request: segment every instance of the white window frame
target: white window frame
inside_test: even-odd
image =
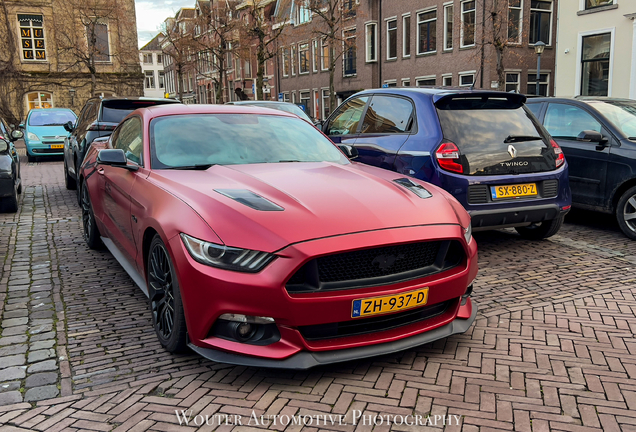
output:
[[[402,78],[401,81],[402,87],[410,87],[411,79],[409,78]],[[408,83],[408,85],[405,85],[405,83]]]
[[[417,82],[419,81],[428,80],[435,80],[435,84],[433,85],[437,85],[437,79],[436,75],[427,75],[425,76],[421,76],[415,77],[415,87],[419,87],[421,85]]]
[[[442,77],[442,87],[447,87],[452,86],[452,81],[453,75],[451,74],[444,74],[440,77]],[[449,79],[449,77],[451,81],[450,84],[446,85],[445,82],[446,79]]]
[[[614,67],[615,39],[616,27],[612,27],[610,28],[600,29],[582,32],[578,32],[577,50],[578,56],[576,60],[577,64],[574,96],[575,95],[580,95],[582,72],[582,43],[583,37],[597,35],[606,33],[610,33],[611,37],[610,48],[608,83],[608,97],[612,96],[613,71]]]
[[[160,89],[165,89],[166,85],[166,80],[165,78],[166,76],[164,71],[158,71],[158,78],[157,82],[159,90]]]
[[[305,24],[311,22],[312,18],[312,14],[311,10],[307,7],[308,5],[308,1],[301,3],[293,3],[295,9],[294,18],[294,25],[297,26]]]
[[[547,78],[546,77],[546,81],[540,81],[540,85],[542,84],[546,84],[546,96],[549,96],[550,84],[551,80],[552,70],[545,69],[541,69],[540,74],[545,74]],[[534,79],[526,81],[526,89],[529,84],[536,85],[536,79],[535,79],[537,71],[536,69],[528,69],[528,76],[532,76]],[[540,96],[543,97],[543,95]],[[536,88],[535,91],[536,93]]]
[[[27,112],[30,109],[28,96],[34,93],[38,94],[38,107],[42,108],[42,102],[41,93],[45,93],[50,95],[51,108],[55,108],[54,98],[54,94],[53,92],[45,91],[35,91],[33,92],[28,92],[25,96],[24,95],[27,108]]]
[[[143,64],[150,65],[154,64],[153,63],[153,54],[151,53],[143,53]],[[150,58],[150,62],[148,62],[147,63],[146,58],[148,55]]]
[[[312,69],[313,73],[317,73],[318,71],[320,59],[319,43],[319,39],[313,39],[312,42]]]
[[[153,70],[145,70],[144,73],[144,89],[155,89],[157,88],[156,83],[155,71]],[[152,86],[148,86],[148,79],[151,78],[151,82]],[[151,75],[148,74],[150,73]]]
[[[443,4],[444,15],[443,20],[444,20],[443,27],[443,51],[452,51],[454,46],[453,47],[454,17],[454,2],[448,2]],[[448,43],[447,35],[448,15],[448,9],[452,9],[451,23],[453,24],[453,28],[451,32],[450,48],[447,47]]]
[[[357,60],[358,56],[357,49],[357,30],[355,26],[351,26],[343,29],[342,34],[342,66],[343,64],[342,71],[343,77],[353,77],[357,76]],[[356,49],[356,72],[351,74],[347,74],[345,66],[346,56],[346,49],[347,39],[352,39],[355,38],[356,40],[355,44],[353,45]],[[346,33],[354,30],[354,36],[346,37]]]
[[[329,47],[326,38],[322,38],[320,46],[321,50],[320,60],[321,58],[321,70],[326,72],[329,68]],[[324,55],[326,49],[327,53],[327,56]]]
[[[289,60],[287,63],[287,69],[285,66],[285,60],[288,58],[289,54],[289,49],[285,47],[281,48],[282,63],[281,67],[282,71],[282,76],[285,77],[289,77]]]
[[[476,13],[477,7],[476,9],[477,4],[476,0],[462,0],[460,4],[460,15],[461,21],[460,19],[461,24],[460,31],[460,48],[474,47],[476,43]],[[464,14],[475,13],[475,23],[473,31],[473,44],[464,44]],[[469,2],[475,1],[475,8],[472,10],[464,11],[464,5]]]
[[[17,20],[18,30],[18,42],[20,45],[19,51],[20,53],[19,57],[21,62],[48,62],[49,51],[47,48],[49,42],[47,36],[48,31],[44,25],[44,14],[35,13],[33,14],[25,14],[28,15],[37,15],[42,16],[42,27],[38,27],[34,27],[32,23],[33,20],[29,20],[29,26],[27,27],[31,29],[31,35],[30,39],[32,46],[30,49],[33,53],[34,58],[30,59],[25,59],[23,52],[25,48],[22,48],[22,39],[27,39],[22,37],[21,31],[21,27],[27,28],[26,26],[22,26],[21,21]],[[36,58],[36,48],[33,46],[35,41],[34,29],[39,29],[41,28],[43,33],[44,46],[44,50],[45,59],[40,59]]]
[[[411,43],[411,32],[412,26],[411,13],[407,13],[402,15],[402,58],[411,58],[411,52],[412,48]],[[405,31],[406,27],[405,23],[408,18],[409,22],[409,31],[407,34]],[[406,46],[408,41],[409,52],[408,55],[405,51]]]
[[[504,72],[505,78],[504,87],[503,91],[510,92],[507,88],[508,84],[507,78],[508,74],[515,75],[517,76],[516,89],[515,88],[516,93],[521,93],[521,76],[522,71],[517,69],[513,70],[505,70]],[[514,83],[509,83],[512,84]]]
[[[308,60],[307,71],[303,72],[301,69],[301,46],[306,45],[307,45],[306,54],[307,52],[306,56],[310,54],[309,42],[305,42],[300,42],[298,45],[298,75],[305,75],[310,73],[309,57],[307,60]]]
[[[517,45],[522,43],[523,31],[524,9],[524,0],[520,0],[520,8],[510,6],[510,3],[508,3],[508,11],[507,34],[509,31],[508,27],[510,22],[509,16],[510,18],[510,9],[516,9],[520,10],[519,21],[519,32],[518,39],[515,41],[507,38],[508,43]]]
[[[397,17],[393,16],[385,19],[386,33],[386,60],[396,60],[398,56],[397,41],[398,34]],[[395,40],[396,49],[394,57],[390,57],[389,46],[390,46],[389,41],[389,31],[393,31]],[[395,23],[395,28],[389,30],[389,23]]]
[[[296,70],[295,65],[296,67],[296,61],[297,47],[295,44],[290,46],[290,67],[291,71],[290,71],[292,76],[296,76]]]
[[[458,86],[461,87],[470,87],[475,80],[476,74],[476,70],[471,70],[473,71],[467,71],[459,72],[458,75]],[[464,76],[469,76],[472,75],[472,77],[471,84],[466,84],[462,85],[461,82],[461,78]]]
[[[586,9],[585,5],[586,1],[587,0],[579,0],[580,5],[579,6],[579,10],[581,11],[585,11],[594,10],[597,8]],[[618,5],[619,1],[620,0],[613,0],[613,1],[612,5],[608,5],[606,6],[611,6]],[[602,5],[601,7],[603,7]]]
[[[377,21],[372,21],[365,23],[365,59],[366,63],[374,63],[378,61],[377,56],[378,52],[378,42]],[[370,54],[371,52],[369,44],[369,33],[372,26],[376,30],[374,31],[373,58],[370,58]]]
[[[326,99],[328,101],[331,96],[329,93],[329,89],[327,88],[322,88],[320,94],[322,111],[321,109],[322,120],[326,120],[328,116],[326,113],[327,108],[328,110],[328,104],[324,104]],[[330,111],[329,116],[331,113]],[[327,94],[327,96],[324,95]]]
[[[436,46],[435,50],[429,51],[420,52],[420,46],[419,42],[420,38],[420,24],[435,21],[436,23],[436,33],[437,31],[437,6],[429,8],[423,10],[417,11],[416,15],[417,19],[416,26],[417,24],[416,37],[416,51],[417,55],[429,55],[437,53],[437,37],[436,40]],[[434,19],[424,20],[420,21],[420,15],[432,12],[434,11],[436,13]]]
[[[391,84],[393,84],[393,87],[397,87],[397,80],[395,79],[391,79],[389,80],[385,80],[384,83],[383,88],[385,84],[387,88],[391,87]]]
[[[554,1],[552,0],[540,0],[543,1],[550,2],[551,6],[550,13],[549,36],[549,41],[541,41],[543,42],[548,46],[552,46],[552,41],[553,37],[552,26],[554,18],[555,11],[554,10]],[[547,10],[541,9],[534,9],[532,8],[532,4],[530,4],[530,17],[531,19],[532,12],[535,11],[543,12],[547,12]],[[534,46],[534,43],[529,42],[529,46]],[[528,34],[528,39],[530,35],[531,34]],[[532,29],[529,29],[529,33],[530,31]]]

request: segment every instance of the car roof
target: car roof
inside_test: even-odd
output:
[[[95,100],[106,101],[121,101],[125,100],[138,101],[161,102],[168,103],[182,103],[176,99],[162,98],[140,97],[112,97],[93,97],[88,100],[91,101]]]
[[[251,105],[201,104],[167,104],[165,105],[157,105],[149,107],[139,108],[139,110],[148,114],[152,117],[157,117],[175,115],[200,114],[253,114],[270,115],[294,118],[298,118],[296,115],[282,111],[265,108]]]
[[[633,103],[635,100],[624,98],[605,97],[597,96],[577,96],[575,97],[543,97],[529,98],[527,103],[536,102],[579,102],[583,103],[594,102],[605,102],[609,101],[616,102],[629,102]]]

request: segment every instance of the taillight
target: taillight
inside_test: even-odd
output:
[[[554,150],[554,152],[557,157],[556,162],[556,166],[557,168],[561,166],[565,161],[565,157],[562,150],[558,144],[553,140],[552,141],[552,138],[550,142]]]
[[[436,151],[435,155],[438,162],[441,168],[448,171],[460,173],[463,173],[463,167],[460,161],[460,153],[458,147],[454,143],[450,142],[445,142],[440,145]]]
[[[116,125],[104,124],[97,123],[93,123],[89,126],[88,130],[91,131],[113,131],[116,127]]]

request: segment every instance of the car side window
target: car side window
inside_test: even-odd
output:
[[[542,106],[542,104],[540,103],[529,103],[525,105],[533,114],[536,118],[539,118],[539,114],[541,110]]]
[[[593,116],[581,108],[576,106],[566,104],[554,103],[549,103],[545,117],[544,125],[550,134],[555,138],[571,140],[576,140],[580,133],[585,130],[591,130],[601,132],[602,126]]]
[[[142,142],[143,144],[141,122],[138,117],[132,117],[122,124],[118,131],[118,133],[114,140],[113,148],[117,149],[121,149],[125,152],[127,159],[139,165],[142,165]]]
[[[330,136],[335,135],[349,135],[357,133],[358,125],[363,113],[367,100],[369,99],[367,95],[362,97],[354,98],[344,104],[336,113],[332,118],[329,123],[326,134]]]
[[[413,116],[413,106],[412,102],[406,99],[398,97],[379,95],[374,95],[367,110],[362,127],[360,132],[368,134],[375,133],[403,133],[407,132],[412,128]]]

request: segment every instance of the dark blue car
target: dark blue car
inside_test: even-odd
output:
[[[358,151],[357,161],[391,170],[439,185],[458,199],[471,215],[473,231],[513,227],[525,238],[542,239],[554,235],[559,229],[572,204],[565,158],[560,148],[524,104],[526,96],[510,93],[456,89],[391,88],[362,91],[349,98],[320,126],[335,143],[349,145]]]

